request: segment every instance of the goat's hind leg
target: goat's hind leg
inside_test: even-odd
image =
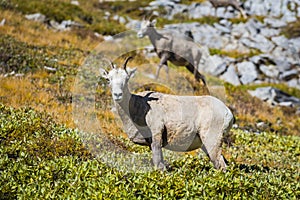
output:
[[[227,165],[226,164],[224,158],[221,153],[221,147],[207,148],[205,144],[203,144],[202,149],[210,159],[212,162],[214,166],[214,168],[219,169],[220,169],[225,172],[226,170]]]
[[[189,64],[185,67],[193,74],[194,74],[195,79],[198,81],[201,79],[201,81],[202,81],[204,85],[206,85],[206,81],[204,76],[200,73],[199,73],[198,69],[193,66],[192,64]]]
[[[156,79],[158,79],[161,67],[163,67],[163,65],[166,69],[167,76],[169,77],[168,71],[168,67],[167,63],[168,57],[166,54],[163,54],[161,57],[160,62],[157,69],[156,74]]]
[[[221,153],[222,153],[222,137],[218,137],[218,134],[210,134],[204,139],[204,141],[202,137],[203,146],[202,144],[202,149],[210,159],[216,169],[220,169],[224,171],[225,173],[227,165],[226,164],[224,158]],[[218,138],[216,142],[215,139],[215,138]]]

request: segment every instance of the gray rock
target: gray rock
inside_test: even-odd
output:
[[[44,66],[44,69],[51,72],[56,72],[57,70],[57,69],[52,67]]]
[[[248,48],[243,44],[238,42],[238,40],[235,40],[235,39],[231,37],[228,42],[223,49],[226,51],[236,51],[242,53],[246,53],[244,54],[250,53],[250,49]]]
[[[256,44],[256,48],[260,50],[265,53],[269,52],[274,48],[274,44],[272,42],[262,35],[259,34],[252,38],[252,39]]]
[[[72,5],[76,5],[79,6],[80,5],[78,1],[76,0],[72,0],[71,3]]]
[[[269,124],[268,124],[264,122],[258,122],[257,124],[256,122],[256,126],[260,131],[264,131],[270,127]]]
[[[126,19],[123,17],[118,15],[114,15],[116,16],[113,16],[113,20],[117,21],[122,24],[125,24],[126,23]]]
[[[202,3],[192,3],[188,8],[188,13],[190,18],[194,18],[195,19],[200,18],[204,16],[213,16],[214,14],[214,9],[211,4],[207,1],[206,1]]]
[[[274,28],[281,28],[287,25],[287,24],[286,22],[279,19],[269,18],[265,18],[264,21],[265,24],[269,25]]]
[[[291,23],[292,22],[297,21],[296,13],[288,12],[284,12],[284,14],[281,19],[283,21],[287,23]]]
[[[270,87],[262,87],[260,88],[255,89],[257,90],[248,91],[250,94],[251,95],[260,99],[267,102],[272,105],[291,106],[300,106],[300,99],[290,95],[276,88]]]
[[[255,64],[259,64],[263,59],[263,57],[259,55],[251,57],[248,59]]]
[[[280,74],[279,78],[282,80],[286,81],[290,80],[294,78],[298,78],[299,76],[299,71],[295,69],[287,71],[286,71],[281,74]]]
[[[217,76],[221,74],[226,70],[227,66],[226,62],[222,57],[215,55],[212,56],[211,55],[209,59],[210,61],[209,65],[206,65],[206,68],[203,70],[206,72],[213,75],[213,76]]]
[[[293,46],[296,50],[296,51],[300,52],[300,37],[296,37],[298,38],[293,38],[289,40],[289,43],[294,45]]]
[[[40,22],[45,22],[46,18],[46,16],[40,13],[34,13],[36,14],[31,14],[25,15],[25,17],[26,19]]]
[[[257,20],[253,19],[249,19],[245,24],[245,28],[249,31],[251,36],[254,37],[259,33],[260,33],[260,30],[265,26],[262,23]]]
[[[127,18],[128,23],[125,24],[126,28],[134,30],[139,30],[140,28],[141,22],[139,20],[135,20],[128,17]]]
[[[166,18],[171,19],[173,19],[173,16],[176,14],[181,13],[179,14],[184,14],[188,15],[188,6],[183,4],[175,4],[174,7],[169,7],[169,11],[167,6],[166,8],[167,12],[171,13],[169,14],[170,16]]]
[[[268,38],[274,36],[278,36],[280,34],[280,30],[278,29],[265,27],[261,29],[260,34]]]
[[[214,27],[222,33],[225,33],[230,34],[231,33],[231,29],[227,27],[223,26],[218,23],[214,23]]]
[[[282,13],[282,6],[281,1],[279,1],[269,0],[268,2],[269,6],[267,8],[269,11],[269,15],[275,17],[279,17]]]
[[[263,64],[259,66],[259,68],[263,73],[265,75],[272,78],[278,78],[279,74],[279,72],[278,68],[274,65],[265,65]]]
[[[277,67],[277,68],[280,72],[284,72],[291,69],[291,64],[286,60],[276,59],[274,58],[273,60],[275,63]]]
[[[284,59],[290,63],[295,64],[299,63],[299,55],[296,50],[292,47],[287,48],[289,49],[285,49],[281,47],[277,46],[271,53],[271,55],[275,58]]]
[[[265,53],[267,53],[271,51],[274,47],[274,44],[265,37],[261,35],[257,34],[259,35],[254,36],[256,37],[246,38],[244,37],[240,39],[240,42],[244,44],[246,46],[252,48],[258,49]]]
[[[114,41],[114,40],[113,36],[109,35],[105,36],[103,36],[103,39],[106,41]]]
[[[6,19],[5,18],[1,20],[0,25],[0,26],[4,26],[6,22]]]
[[[281,35],[281,36],[272,37],[271,39],[276,45],[285,49],[288,49],[289,47],[289,40],[285,37]]]
[[[287,83],[287,84],[289,87],[293,87],[299,89],[300,89],[300,79],[297,79],[296,78],[289,80]]]
[[[152,8],[164,7],[168,6],[173,7],[175,6],[176,2],[167,0],[155,0],[157,1],[153,1],[149,3],[149,6],[154,7]]]
[[[232,35],[237,38],[240,38],[244,33],[245,35],[245,31],[247,31],[246,28],[246,27],[244,23],[240,23],[238,24],[233,24],[231,35]]]
[[[268,14],[267,11],[267,9],[262,0],[249,0],[251,1],[246,1],[244,4],[244,6],[248,12],[249,14],[254,15],[258,15],[263,16]]]
[[[239,85],[241,84],[238,77],[237,73],[235,69],[235,66],[234,65],[230,65],[227,69],[227,71],[219,77],[221,78],[221,79],[234,85]]]
[[[238,63],[237,66],[238,72],[240,76],[240,80],[242,84],[246,84],[253,83],[258,77],[258,73],[256,69],[256,66],[251,62],[241,62],[243,63]]]
[[[230,21],[226,19],[223,19],[219,21],[220,24],[228,28],[232,28],[232,22],[230,22]]]

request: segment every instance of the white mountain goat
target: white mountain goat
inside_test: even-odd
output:
[[[123,68],[117,68],[111,63],[112,70],[108,72],[101,68],[100,70],[101,76],[107,79],[110,83],[111,91],[114,102],[129,138],[133,142],[137,144],[150,146],[152,153],[153,164],[159,169],[165,169],[162,150],[164,148],[174,151],[186,152],[200,148],[208,155],[215,168],[225,170],[226,166],[223,156],[221,154],[221,145],[223,135],[229,131],[233,123],[234,118],[232,113],[226,105],[217,98],[210,96],[181,96],[171,95],[148,91],[135,94],[130,93],[128,86],[128,82],[131,77],[135,73],[136,69],[126,69],[126,65],[130,57],[126,59]]]
[[[166,71],[168,75],[168,65],[167,61],[171,62],[177,66],[185,66],[190,72],[194,74],[196,80],[198,81],[201,79],[205,86],[206,84],[205,77],[198,71],[198,67],[202,54],[198,46],[193,42],[182,37],[177,36],[171,33],[162,33],[158,32],[155,28],[156,20],[146,20],[144,19],[141,23],[141,27],[137,34],[138,37],[141,38],[147,35],[149,38],[153,46],[155,51],[160,59],[160,62],[156,74],[156,78],[158,78],[161,67],[166,67]]]

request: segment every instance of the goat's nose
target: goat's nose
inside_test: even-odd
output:
[[[120,98],[122,95],[122,93],[114,93],[114,96],[118,98]]]

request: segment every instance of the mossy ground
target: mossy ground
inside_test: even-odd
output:
[[[1,70],[0,87],[0,199],[46,199],[50,198],[73,199],[129,198],[137,199],[150,198],[159,199],[194,198],[203,197],[203,199],[220,198],[232,199],[237,198],[300,199],[299,171],[300,155],[300,125],[299,117],[295,116],[293,108],[273,108],[257,99],[253,98],[247,93],[247,89],[253,89],[258,86],[242,86],[236,87],[225,83],[226,103],[233,111],[236,116],[238,125],[241,129],[233,129],[223,145],[224,156],[229,162],[228,172],[224,173],[214,170],[208,159],[200,153],[200,157],[186,153],[178,159],[170,161],[171,171],[167,172],[152,171],[145,173],[130,173],[119,171],[98,160],[83,142],[73,120],[72,111],[72,89],[78,68],[102,39],[94,36],[93,31],[97,30],[100,33],[113,34],[123,30],[123,26],[111,19],[104,22],[102,17],[105,7],[111,11],[137,18],[142,17],[144,13],[140,12],[137,8],[146,2],[126,2],[126,7],[122,2],[98,4],[98,1],[80,1],[81,7],[70,5],[68,1],[12,1],[0,0],[0,19],[5,18],[7,23],[0,27],[0,66]],[[104,134],[121,147],[131,152],[150,152],[147,148],[134,145],[124,137],[124,132],[110,108],[111,100],[109,91],[104,82],[99,82],[97,89],[97,116]],[[171,70],[176,71],[176,76],[170,78],[169,84],[141,85],[143,79],[137,76],[135,80],[137,90],[150,89],[171,93],[181,93],[191,86],[188,81],[193,77],[184,69],[171,66]],[[41,12],[51,19],[62,20],[71,19],[83,23],[85,28],[62,32],[58,32],[41,23],[25,20],[24,15],[32,12]],[[274,86],[300,98],[300,91],[281,84]],[[135,53],[135,58],[128,66],[135,66],[143,64],[143,56]],[[255,124],[262,121],[269,125],[266,130],[258,130]],[[234,57],[249,56],[235,52],[226,52],[214,51],[219,54],[227,53]],[[46,71],[45,66],[58,69],[54,72]],[[60,4],[67,12],[62,12],[55,4]],[[18,76],[8,75],[13,71],[24,75]],[[210,82],[219,82],[211,77],[207,77]],[[49,10],[44,11],[47,2]],[[151,62],[156,63],[154,58]]]

